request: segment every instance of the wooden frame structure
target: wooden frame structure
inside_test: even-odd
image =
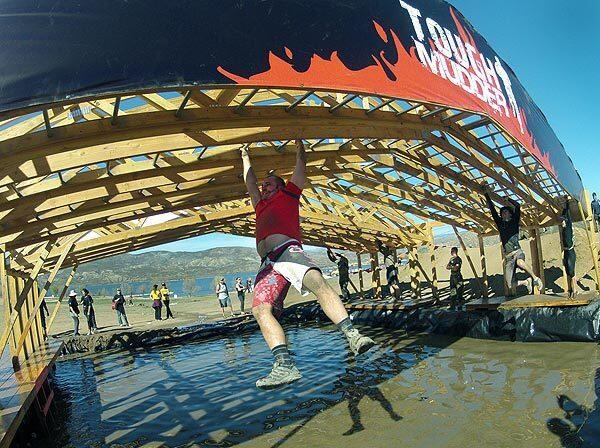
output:
[[[534,228],[555,224],[566,192],[553,175],[490,117],[441,105],[348,92],[229,86],[207,87],[178,91],[162,90],[124,93],[0,113],[0,248],[4,254],[2,285],[9,319],[0,349],[9,341],[14,357],[26,356],[42,342],[36,309],[49,285],[39,289],[36,278],[42,273],[50,273],[50,283],[58,270],[105,257],[217,231],[248,236],[254,235],[254,217],[241,176],[240,147],[248,147],[259,179],[274,170],[281,176],[290,176],[295,159],[293,140],[301,137],[308,146],[308,184],[303,195],[301,217],[305,243],[373,253],[377,237],[392,247],[410,249],[412,266],[417,263],[416,248],[433,244],[432,226],[446,224],[486,235],[496,233],[481,192],[485,184],[499,204],[507,195],[521,202],[523,227]]]

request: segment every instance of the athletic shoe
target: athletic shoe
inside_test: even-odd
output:
[[[256,381],[256,387],[263,389],[269,389],[273,388],[294,382],[302,378],[302,375],[295,365],[285,366],[276,361],[273,365],[271,372],[266,376]]]
[[[357,329],[355,327],[346,333],[350,348],[356,356],[357,355],[364,353],[374,346],[375,342],[370,338],[366,336],[361,335]]]
[[[534,294],[535,292],[535,291],[536,286],[541,293],[543,286],[541,279],[538,277],[536,277],[536,278],[532,280],[531,294]]]

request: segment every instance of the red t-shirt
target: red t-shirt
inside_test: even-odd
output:
[[[289,180],[284,189],[278,191],[270,198],[266,200],[260,200],[256,206],[256,239],[257,243],[269,236],[275,234],[282,234],[288,236],[301,242],[301,236],[299,214],[300,197],[302,192],[300,188]]]

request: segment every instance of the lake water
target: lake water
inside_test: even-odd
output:
[[[287,327],[290,343],[303,380],[276,391],[260,391],[253,386],[256,379],[270,370],[271,358],[259,332],[135,353],[96,354],[87,358],[57,363],[56,382],[66,401],[65,418],[57,427],[61,435],[55,446],[201,447],[205,446],[296,447],[522,447],[600,446],[600,413],[594,406],[600,393],[600,377],[596,374],[600,351],[596,344],[570,343],[516,343],[407,334],[403,332],[372,328],[364,328],[380,345],[358,359],[349,356],[344,339],[334,327],[310,325]]]

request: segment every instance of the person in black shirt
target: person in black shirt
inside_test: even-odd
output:
[[[119,326],[124,327],[130,327],[126,314],[125,309],[125,299],[122,293],[121,294],[121,289],[117,289],[117,293],[115,295],[112,300],[113,306],[117,314],[117,319]]]
[[[569,298],[573,298],[578,292],[577,279],[575,273],[576,255],[574,247],[574,242],[572,220],[570,212],[569,203],[567,198],[560,220],[560,224],[564,246],[563,249],[563,262],[568,279],[568,294]]]
[[[596,231],[600,231],[600,202],[597,198],[597,194],[594,192],[592,195],[592,199],[591,205]]]
[[[41,303],[40,308],[40,319],[43,330],[43,334],[44,338],[47,338],[47,334],[46,317],[50,315],[49,310],[46,303],[44,298]]]
[[[516,276],[516,271],[517,267],[525,271],[531,278],[530,293],[534,294],[534,287],[537,287],[541,292],[543,285],[541,279],[534,274],[532,268],[525,262],[525,255],[520,246],[519,239],[520,215],[520,204],[509,197],[505,198],[512,204],[512,207],[505,206],[500,209],[500,213],[497,212],[488,192],[487,187],[484,187],[484,193],[491,213],[500,235],[503,251],[505,257],[504,264],[504,275],[505,281],[509,289],[509,296],[515,296],[517,287],[523,285],[529,285],[528,281],[517,281]]]
[[[79,336],[79,313],[80,313],[78,304],[77,300],[77,296],[76,291],[72,290],[69,294],[69,298],[68,302],[70,314],[73,320],[74,327],[73,336]]]
[[[349,263],[347,258],[343,254],[336,252],[335,254],[328,246],[327,251],[328,258],[333,262],[337,263],[339,276],[339,283],[342,299],[344,301],[350,300],[350,294],[348,289],[348,285],[350,280],[349,275]]]
[[[396,298],[400,298],[400,286],[398,278],[398,270],[395,262],[393,256],[394,252],[391,248],[387,246],[377,239],[376,242],[379,251],[384,257],[384,263],[386,267],[386,279],[388,286],[390,294]]]
[[[97,326],[95,316],[95,311],[93,305],[93,299],[89,291],[83,287],[82,292],[83,297],[82,298],[81,303],[83,307],[83,312],[86,317],[87,321],[88,329],[88,335],[93,334],[97,331]]]
[[[458,247],[451,247],[451,257],[446,267],[450,272],[450,310],[458,310],[462,309],[463,301],[463,291],[464,287],[462,273],[461,274],[462,260],[458,255]]]

